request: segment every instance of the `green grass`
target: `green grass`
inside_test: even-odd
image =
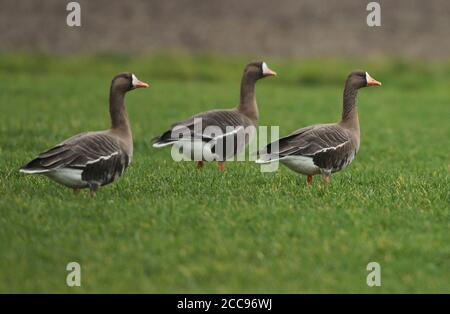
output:
[[[306,186],[305,179],[283,167],[274,173],[261,173],[259,166],[251,162],[230,162],[222,173],[211,163],[199,172],[192,162],[174,163],[168,149],[158,150],[151,148],[150,139],[162,131],[172,122],[211,108],[230,107],[237,103],[242,66],[250,59],[206,56],[157,55],[152,57],[98,56],[60,57],[2,54],[0,63],[0,292],[286,292],[290,293],[305,292],[450,292],[449,191],[449,171],[450,63],[391,60],[286,60],[265,58],[269,65],[279,73],[279,78],[258,82],[257,93],[262,125],[279,125],[281,136],[308,124],[336,121],[340,115],[343,82],[349,70],[362,67],[385,84],[380,88],[362,89],[359,96],[362,139],[359,155],[350,167],[331,177],[331,184],[324,186],[317,176],[312,187]],[[119,181],[101,189],[95,199],[84,193],[78,196],[44,177],[19,175],[18,168],[39,152],[78,132],[108,128],[107,96],[111,77],[122,70],[134,71],[139,78],[152,84],[150,89],[130,92],[126,99],[134,136],[135,152],[132,165]],[[68,288],[65,283],[67,262],[78,261],[82,268],[82,288]],[[370,288],[366,285],[366,265],[372,261],[381,263],[382,287]]]

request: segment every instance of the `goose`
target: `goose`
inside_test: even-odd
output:
[[[244,149],[254,134],[259,116],[255,93],[255,85],[258,80],[270,76],[277,76],[276,72],[270,69],[265,62],[251,62],[245,67],[241,81],[240,97],[240,101],[237,107],[230,109],[218,109],[200,113],[193,116],[185,120],[172,124],[170,128],[159,136],[153,139],[153,147],[157,148],[174,145],[177,151],[181,151],[187,160],[197,160],[197,168],[202,168],[205,161],[210,161],[214,160],[218,161],[218,168],[224,171],[224,162]],[[235,145],[230,147],[230,143]]]
[[[114,77],[111,83],[109,99],[109,107],[111,122],[111,126],[108,130],[92,132],[86,132],[76,135],[45,151],[19,169],[21,173],[32,174],[41,174],[60,184],[73,189],[77,194],[81,188],[89,188],[93,196],[99,187],[110,183],[120,177],[131,162],[133,151],[132,135],[124,102],[124,96],[130,90],[149,87],[147,83],[141,82],[133,73],[120,73]]]
[[[328,183],[331,173],[337,172],[347,167],[353,160],[359,149],[360,143],[360,130],[356,100],[358,89],[368,86],[380,86],[382,83],[374,79],[365,71],[357,70],[350,73],[346,79],[343,97],[343,106],[342,117],[340,122],[332,124],[319,124],[305,127],[297,130],[289,135],[269,144],[259,152],[259,159],[256,160],[257,163],[267,163],[279,161],[290,169],[296,172],[307,176],[307,183],[311,185],[313,175],[321,174],[325,183]]]

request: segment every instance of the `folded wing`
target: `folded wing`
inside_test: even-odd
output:
[[[253,133],[246,133],[246,128],[253,125],[251,120],[235,110],[214,110],[202,113],[183,121],[178,122],[172,125],[170,129],[165,132],[160,136],[154,139],[153,147],[162,147],[185,141],[191,142],[200,141],[207,145],[213,154],[218,155],[217,160],[223,160],[236,154],[242,150],[249,141]]]
[[[354,158],[355,152],[351,143],[351,133],[337,124],[328,124],[326,125],[315,125],[300,129],[291,134],[276,141],[270,144],[260,151],[260,162],[269,162],[279,160],[288,157],[307,157],[311,158],[316,166],[323,169],[328,169],[332,171],[340,170],[348,164]]]
[[[71,170],[81,170],[81,180],[88,182],[93,182],[102,185],[112,182],[118,176],[120,176],[129,164],[130,158],[122,148],[117,139],[109,135],[105,132],[90,132],[77,135],[42,153],[37,157],[22,167],[20,171],[26,173],[49,173],[60,169]]]

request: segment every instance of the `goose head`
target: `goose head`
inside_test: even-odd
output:
[[[355,70],[349,74],[348,79],[347,77],[347,82],[357,89],[364,87],[371,86],[380,86],[383,84],[382,83],[374,79],[370,76],[368,72],[360,70]]]
[[[141,81],[132,73],[125,72],[117,75],[113,78],[111,85],[111,89],[113,89],[118,91],[125,92],[124,93],[134,89],[141,88],[146,88],[150,85],[146,83]]]
[[[275,76],[278,74],[277,73],[269,68],[265,62],[251,62],[245,67],[244,72],[244,76],[251,78],[253,78],[255,81],[268,76]]]

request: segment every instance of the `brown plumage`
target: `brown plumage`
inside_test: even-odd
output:
[[[232,109],[225,109],[213,110],[197,114],[185,120],[173,124],[170,128],[161,135],[154,139],[153,147],[162,147],[170,145],[182,146],[184,155],[189,159],[198,161],[198,168],[204,164],[199,161],[215,159],[220,162],[232,157],[244,149],[253,134],[250,132],[244,133],[253,127],[256,127],[259,116],[255,93],[255,85],[258,80],[267,76],[274,76],[277,74],[268,68],[264,62],[252,62],[245,67],[241,82],[240,99],[239,105]],[[207,132],[208,129],[217,128],[219,135]],[[205,152],[199,155],[194,154],[196,147]],[[229,143],[237,143],[231,148]],[[223,169],[223,162],[218,168]],[[239,141],[238,138],[244,138],[244,141]]]
[[[104,131],[81,133],[70,138],[43,153],[20,168],[20,172],[32,174],[42,174],[59,183],[75,190],[88,187],[94,194],[98,187],[108,184],[121,176],[131,161],[133,150],[132,134],[129,124],[124,101],[125,93],[135,88],[148,87],[148,84],[141,82],[132,73],[121,73],[114,77],[111,83],[109,103],[111,122],[111,128]]]
[[[325,182],[328,182],[330,174],[341,170],[348,166],[353,160],[359,149],[360,141],[360,132],[358,115],[356,102],[357,92],[359,88],[374,85],[381,85],[381,83],[371,78],[367,72],[361,71],[353,71],[348,77],[345,84],[343,99],[343,107],[342,118],[339,123],[331,124],[319,124],[302,128],[285,137],[281,138],[265,147],[260,153],[260,159],[256,162],[261,163],[279,161],[294,171],[308,176],[308,183],[310,183],[313,175],[322,174]]]

